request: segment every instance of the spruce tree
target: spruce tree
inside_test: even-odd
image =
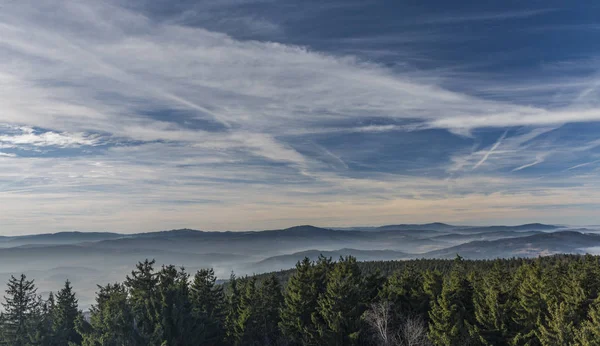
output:
[[[162,342],[161,338],[162,334],[160,326],[159,299],[157,291],[158,289],[158,278],[153,268],[155,261],[146,260],[137,264],[136,269],[132,271],[131,276],[127,276],[124,284],[127,288],[129,292],[129,299],[134,316],[134,320],[136,325],[136,330],[139,334],[144,344],[150,346],[160,345]]]
[[[5,344],[13,346],[22,346],[29,345],[30,339],[34,337],[36,321],[39,319],[39,314],[40,300],[36,293],[37,290],[33,280],[27,280],[25,275],[21,274],[19,278],[11,276],[2,305],[4,310],[2,314],[2,336]]]
[[[388,280],[384,286],[382,293],[383,299],[392,303],[393,315],[398,319],[406,317],[414,317],[420,319],[425,319],[429,306],[429,297],[425,292],[423,286],[423,276],[412,266],[407,266],[403,271],[394,273]]]
[[[43,301],[39,296],[40,302],[38,308],[38,312],[33,315],[36,315],[35,324],[35,332],[30,339],[32,345],[47,346],[58,346],[58,341],[54,334],[53,327],[55,304],[54,296],[52,292],[50,292],[47,300]]]
[[[282,290],[278,279],[273,275],[271,275],[263,281],[259,291],[260,301],[258,308],[258,316],[260,320],[263,345],[275,345],[281,337],[281,333],[278,325],[281,320],[281,308],[283,304],[283,299]]]
[[[328,345],[342,346],[347,345],[355,345],[359,338],[361,327],[361,317],[366,309],[366,304],[362,299],[364,296],[364,282],[360,270],[354,257],[350,257],[342,258],[333,266],[333,269],[329,273],[325,293],[318,298],[319,313],[323,320],[324,324],[319,328],[320,335]]]
[[[591,306],[586,320],[582,322],[580,329],[576,331],[575,339],[576,345],[587,346],[600,346],[600,298],[597,298]]]
[[[512,323],[511,319],[512,311],[512,288],[510,282],[510,275],[507,269],[497,261],[492,269],[491,269],[479,280],[474,293],[474,305],[476,322],[473,328],[473,333],[480,343],[487,345],[491,345],[495,346],[508,345],[512,328]]]
[[[199,345],[199,336],[194,329],[195,325],[192,315],[192,305],[189,299],[188,275],[183,268],[178,269],[172,265],[162,267],[158,274],[158,285],[157,289],[158,297],[158,312],[161,334],[160,339],[162,340],[161,345],[172,346]]]
[[[190,301],[192,305],[192,313],[196,326],[194,331],[198,334],[202,344],[209,346],[222,344],[225,334],[225,314],[224,307],[225,301],[223,287],[216,284],[216,277],[213,269],[201,269],[195,275],[192,283],[190,287]]]
[[[474,322],[473,291],[472,283],[468,279],[461,258],[457,256],[452,271],[449,276],[445,281],[440,295],[429,312],[430,319],[429,332],[429,336],[434,345],[443,346],[457,346],[468,345],[473,341],[470,335],[470,329]]]
[[[238,318],[235,325],[235,346],[260,346],[264,345],[262,326],[259,305],[261,304],[260,297],[257,290],[256,283],[256,278],[245,278],[238,282],[240,294],[240,299],[238,309]]]
[[[53,331],[54,337],[57,343],[63,345],[68,345],[71,343],[80,344],[82,339],[80,334],[75,330],[75,322],[81,313],[78,309],[78,301],[69,280],[67,280],[63,288],[57,292],[55,308],[53,310]]]
[[[284,292],[284,304],[281,313],[281,317],[280,328],[285,336],[296,345],[307,345],[314,344],[315,340],[318,336],[312,321],[313,315],[317,313],[319,292],[318,283],[313,270],[313,263],[307,257],[296,264],[296,270],[288,282]],[[319,272],[320,279],[325,283],[325,279]]]
[[[237,336],[236,329],[239,317],[240,303],[240,288],[238,287],[239,281],[235,275],[232,272],[228,283],[228,288],[226,296],[227,304],[226,308],[225,329],[225,340],[228,345],[234,345],[237,341]]]
[[[432,305],[438,298],[441,294],[443,286],[443,278],[442,273],[436,270],[436,271],[427,270],[423,275],[423,289],[424,293],[428,296],[429,306],[429,310]]]
[[[516,326],[516,334],[511,341],[511,345],[520,346],[518,345],[536,346],[541,345],[537,332],[538,328],[547,309],[546,303],[543,297],[543,289],[541,279],[541,270],[538,265],[525,264],[520,267],[515,275],[516,289],[516,298],[513,317],[513,320]]]
[[[539,323],[537,333],[540,343],[544,346],[552,346],[556,345],[573,346],[577,345],[575,338],[576,330],[574,324],[575,309],[566,302],[555,302],[548,308],[548,315],[545,319],[544,323]]]
[[[116,283],[98,287],[96,302],[90,309],[90,317],[89,326],[84,320],[80,319],[76,322],[76,329],[83,336],[82,346],[131,346],[142,345],[141,341],[135,330],[134,315],[132,310],[127,300],[127,291],[124,285]]]

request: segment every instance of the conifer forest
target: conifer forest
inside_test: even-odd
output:
[[[453,260],[424,260],[372,262],[358,262],[352,257],[343,257],[336,261],[322,256],[316,261],[305,260],[298,262],[294,270],[246,277],[232,276],[223,283],[218,282],[212,269],[202,269],[193,274],[174,266],[159,266],[148,260],[138,263],[122,283],[111,283],[98,287],[95,304],[87,311],[79,310],[76,290],[68,280],[61,290],[43,297],[37,293],[35,281],[22,275],[8,281],[2,307],[0,338],[3,345],[26,346],[74,345],[93,346],[163,346],[330,345],[334,346],[357,345],[405,346],[513,345],[532,346],[569,345],[600,346],[600,258],[592,255],[557,255],[532,259],[465,260],[458,256]]]

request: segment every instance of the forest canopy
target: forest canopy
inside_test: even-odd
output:
[[[559,255],[534,259],[502,259],[490,261],[469,261],[457,256],[456,260],[426,260],[371,262],[358,262],[351,256],[334,261],[324,256],[313,262],[307,258],[297,264],[294,270],[248,277],[232,277],[224,284],[219,284],[213,269],[202,269],[193,274],[171,265],[159,267],[149,260],[139,263],[123,282],[98,286],[96,301],[89,311],[80,311],[75,290],[68,280],[59,292],[43,297],[38,294],[34,282],[23,275],[11,278],[7,285],[0,321],[0,340],[3,345],[163,346],[212,345],[234,346],[259,345],[448,345],[600,345],[600,258],[595,256]]]

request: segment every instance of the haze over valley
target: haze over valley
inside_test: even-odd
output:
[[[289,269],[306,256],[315,261],[320,254],[334,259],[350,255],[362,261],[401,260],[419,258],[453,258],[458,254],[468,259],[490,259],[503,257],[533,257],[564,253],[580,254],[595,251],[594,246],[600,247],[599,229],[538,224],[511,226],[461,226],[438,223],[423,224],[407,224],[337,229],[308,226],[299,226],[278,230],[226,232],[208,232],[186,229],[134,234],[69,232],[0,238],[0,282],[6,281],[13,275],[24,273],[35,280],[42,294],[59,289],[68,278],[77,290],[82,307],[91,304],[98,284],[119,281],[134,268],[136,263],[145,259],[156,259],[157,264],[172,264],[185,267],[188,272],[210,267],[214,268],[219,279],[228,279],[231,272],[242,276]]]

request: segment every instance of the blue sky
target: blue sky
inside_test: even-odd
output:
[[[340,226],[439,221],[466,224],[513,224],[531,222],[574,224],[600,224],[600,73],[600,6],[590,1],[509,1],[495,2],[233,0],[203,1],[129,0],[94,1],[0,0],[0,195],[2,235],[74,230],[134,232],[187,227],[210,230],[266,229],[302,224]]]

